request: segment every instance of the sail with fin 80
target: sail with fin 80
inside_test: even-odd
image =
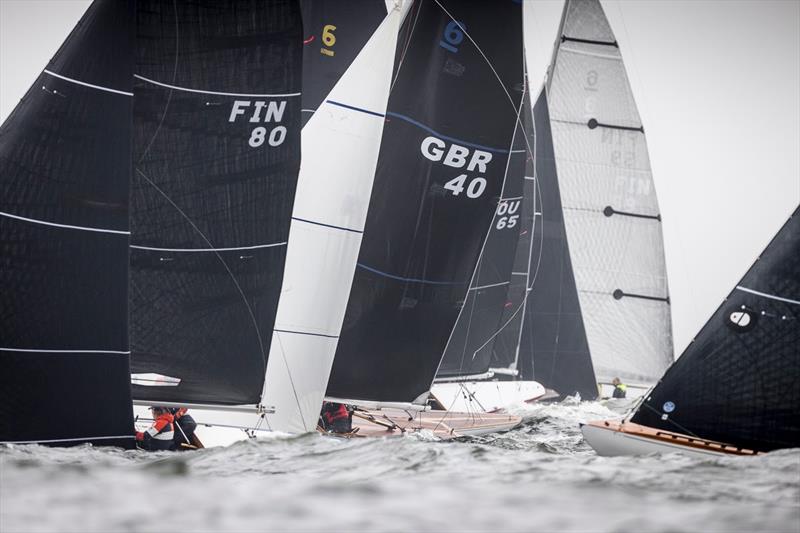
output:
[[[241,406],[248,412],[260,411],[271,334],[279,298],[292,208],[300,159],[300,99],[302,48],[302,27],[299,5],[292,0],[260,1],[256,0],[177,2],[162,0],[137,1],[136,70],[134,92],[134,167],[131,185],[131,334],[134,398],[140,402],[205,406]]]
[[[598,382],[608,382],[616,376],[630,383],[653,384],[673,359],[670,310],[661,221],[650,165],[643,126],[635,104],[617,41],[597,0],[567,0],[548,81],[549,114],[562,204],[571,260],[594,370]]]
[[[124,0],[96,0],[0,129],[0,309],[0,442],[35,442],[61,446],[88,443],[133,448],[135,440],[130,388],[127,301],[128,253],[128,200],[132,104],[133,2]],[[92,416],[74,416],[89,411]]]
[[[367,406],[377,403],[410,405],[425,403],[446,343],[465,299],[476,263],[502,191],[506,166],[520,106],[523,68],[521,4],[510,0],[493,3],[490,10],[484,2],[424,0],[413,5],[401,32],[379,161],[360,254],[327,393],[329,398]]]

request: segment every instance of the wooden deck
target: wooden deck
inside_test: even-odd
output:
[[[409,433],[427,430],[437,437],[444,439],[506,431],[518,425],[521,421],[520,417],[511,415],[487,413],[463,413],[434,410],[408,413],[398,409],[383,409],[379,411],[356,411],[353,416],[353,432],[348,436],[355,437],[375,437],[400,436]]]

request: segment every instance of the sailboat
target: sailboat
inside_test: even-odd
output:
[[[672,359],[671,326],[660,220],[644,137],[616,40],[597,0],[568,0],[565,4],[548,78],[535,104],[531,122],[528,104],[523,113],[531,139],[519,216],[519,231],[513,266],[491,285],[505,289],[505,299],[483,299],[483,315],[464,314],[456,327],[433,392],[443,404],[490,411],[539,398],[577,394],[589,400],[608,395],[612,378],[621,376],[640,395],[646,383],[654,383]],[[483,259],[497,272],[497,251],[489,251]],[[513,207],[504,207],[496,215],[505,222]],[[488,311],[493,329],[484,330]],[[502,235],[498,229],[489,238]]]
[[[692,455],[749,455],[800,446],[800,299],[800,207],[798,207],[683,353],[633,412],[620,421],[597,421],[583,424],[581,429],[586,440],[600,455],[629,455],[678,451]]]
[[[72,445],[87,443],[133,448],[135,440],[130,394],[127,294],[129,225],[127,205],[131,157],[132,78],[133,2],[109,1],[92,5],[0,129],[0,273],[0,442]],[[104,50],[101,54],[86,54],[87,50]]]
[[[327,390],[326,400],[381,411],[356,414],[361,434],[428,428],[448,434],[472,434],[513,427],[520,419],[503,415],[476,417],[472,415],[427,410],[431,385],[448,339],[470,287],[470,281],[497,203],[505,198],[506,177],[522,100],[522,50],[521,5],[510,2],[487,9],[479,2],[444,2],[433,0],[414,3],[401,30],[378,165],[355,276]],[[500,36],[493,30],[498,27],[507,28]]]

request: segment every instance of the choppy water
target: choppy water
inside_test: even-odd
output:
[[[63,449],[29,446],[0,448],[0,531],[306,531],[617,531],[621,532],[736,531],[800,531],[800,450],[781,451],[761,457],[696,459],[674,454],[633,458],[600,458],[582,440],[576,422],[615,414],[606,406],[595,402],[561,404],[528,406],[516,412],[525,416],[524,426],[504,434],[445,443],[419,436],[390,439],[340,439],[311,435],[244,441],[231,446],[178,454],[135,452],[86,447]]]

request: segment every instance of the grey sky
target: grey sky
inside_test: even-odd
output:
[[[680,353],[800,201],[800,1],[722,1],[624,1],[601,1],[619,42],[648,138],[652,167],[662,212],[672,305],[676,352]],[[0,121],[8,115],[88,6],[86,0],[0,0]],[[562,0],[529,0],[525,23],[529,73],[532,84],[539,84],[549,62],[562,8]]]

